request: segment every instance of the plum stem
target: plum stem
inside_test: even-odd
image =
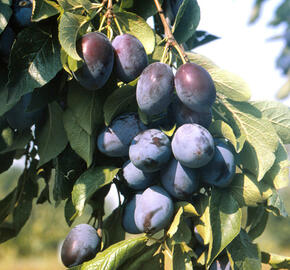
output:
[[[168,47],[174,47],[180,56],[182,60],[183,63],[185,63],[189,62],[189,60],[186,54],[183,49],[178,43],[175,39],[173,35],[169,25],[165,18],[163,10],[158,0],[154,0],[155,5],[160,17],[162,23],[164,28],[164,32],[167,40]]]

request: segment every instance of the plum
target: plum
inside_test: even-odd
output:
[[[122,35],[116,36],[114,40],[112,41],[112,45],[115,51],[115,57],[116,73],[118,78],[122,81],[126,83],[130,82],[134,80],[138,77],[148,64],[148,58],[146,54],[145,50],[141,42],[135,37],[129,34],[124,34]]]
[[[185,124],[177,129],[172,140],[172,150],[173,154],[178,161],[183,165],[190,168],[198,168],[203,166],[207,164],[213,157],[215,148],[213,139],[211,135],[208,130],[201,126],[197,124]]]
[[[174,87],[174,76],[172,71],[170,67],[166,64],[158,62],[155,62],[146,67],[141,74],[137,84],[136,95],[138,105],[141,111],[148,115],[153,115],[161,113],[166,110],[170,103],[172,98]]]
[[[162,229],[163,229],[169,225],[173,215],[174,210],[174,206],[171,198],[169,194],[162,188],[158,186],[151,186],[144,191],[141,196],[136,206],[134,217],[137,228],[142,232],[149,233],[154,233]]]
[[[213,159],[207,164],[203,167],[200,168],[200,176],[202,181],[208,184],[223,188],[228,186],[231,182],[235,173],[236,164],[235,163],[235,158],[230,148],[227,144],[220,140],[215,139],[215,153]]]
[[[161,182],[165,190],[171,195],[175,198],[182,200],[189,198],[192,194],[198,190],[199,185],[197,173],[194,169],[189,168],[182,166],[176,159],[172,159],[161,171]]]
[[[61,258],[63,263],[66,267],[70,267],[78,265],[86,261],[93,259],[99,249],[101,241],[98,235],[96,230],[90,225],[86,224],[79,224],[72,229],[67,236],[64,241],[61,250]]]
[[[139,205],[139,200],[141,196],[142,192],[139,192],[134,195],[129,202],[126,203],[123,214],[122,221],[122,225],[125,231],[132,234],[138,234],[143,232],[139,230],[136,225],[134,217],[136,206],[138,203]]]
[[[185,63],[179,67],[176,73],[175,78],[175,82],[176,92],[179,98],[186,106],[192,110],[200,112],[206,112],[210,109],[214,102],[216,98],[216,91],[214,83],[209,73],[202,67],[194,63]]]
[[[25,27],[29,26],[32,22],[31,20],[32,12],[32,5],[33,1],[31,0],[15,0],[13,4],[13,13],[15,24],[19,27]]]
[[[11,27],[9,26],[7,26],[0,36],[0,55],[7,63],[10,54],[11,48],[15,39],[15,33]]]
[[[15,104],[13,108],[8,111],[5,115],[6,119],[10,126],[14,129],[23,130],[29,128],[34,124],[38,123],[41,119],[42,118],[44,113],[44,109],[41,109],[33,111],[26,111],[31,101],[32,95],[32,93],[29,93],[22,96],[18,103]]]
[[[129,149],[129,156],[131,161],[136,167],[145,172],[155,172],[159,170],[169,161],[171,154],[170,140],[168,138],[163,132],[157,129],[149,129],[140,133],[133,139]]]
[[[123,166],[123,176],[128,186],[133,189],[138,190],[143,190],[152,185],[156,182],[158,175],[157,173],[146,173],[134,166],[134,165],[129,159]]]
[[[212,112],[210,108],[208,111],[202,112],[197,112],[190,109],[183,104],[180,100],[176,98],[169,107],[168,112],[170,118],[175,120],[175,121],[178,127],[184,124],[191,123],[195,123],[207,128],[209,127],[212,121]]]
[[[89,90],[95,90],[103,87],[108,80],[111,74],[113,68],[114,60],[114,53],[113,48],[109,40],[103,33],[99,32],[91,32],[84,35],[78,40],[77,45],[77,51],[80,56],[84,61],[83,66],[78,69],[74,74],[77,81],[84,87]]]
[[[105,128],[99,135],[97,141],[97,145],[99,150],[103,153],[107,155],[107,156],[116,157],[128,156],[129,148],[131,142],[134,137],[141,131],[146,129],[145,125],[141,122],[135,113],[128,113],[121,115],[112,121],[111,125]]]

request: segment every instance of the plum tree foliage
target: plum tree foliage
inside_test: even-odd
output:
[[[17,236],[29,218],[33,208],[38,204],[48,202],[58,207],[65,200],[64,215],[69,227],[74,224],[63,245],[61,255],[64,264],[70,269],[78,270],[101,269],[222,269],[257,270],[264,262],[275,268],[290,268],[290,258],[265,252],[253,242],[265,230],[268,214],[286,218],[287,214],[278,190],[288,185],[289,161],[284,145],[290,143],[290,109],[277,101],[251,101],[251,93],[245,81],[238,76],[221,68],[205,56],[195,53],[194,49],[218,38],[198,28],[201,11],[196,0],[113,0],[52,0],[16,1],[0,0],[0,173],[7,171],[15,160],[24,157],[25,165],[14,189],[0,200],[0,244]],[[104,200],[113,184],[117,189],[119,206],[108,215],[104,216]],[[91,225],[83,224],[76,225],[85,208],[91,209]],[[44,179],[46,184],[43,190],[39,190],[39,179]]]

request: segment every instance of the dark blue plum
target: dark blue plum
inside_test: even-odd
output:
[[[180,100],[176,99],[175,99],[169,107],[169,111],[168,113],[170,118],[175,120],[177,126],[181,126],[181,125],[190,123],[193,124],[193,123],[198,124],[206,128],[208,128],[210,125],[212,121],[212,112],[210,108],[209,111],[203,112],[197,112],[190,109],[183,104]]]
[[[230,264],[229,260],[224,260],[216,259],[211,265],[209,269],[210,270],[230,270],[232,269]]]
[[[157,129],[149,129],[140,133],[133,139],[129,149],[129,156],[131,161],[136,167],[145,172],[155,172],[159,170],[169,161],[171,154],[171,150],[170,141],[164,133]]]
[[[166,64],[158,62],[155,62],[146,67],[141,74],[137,84],[136,95],[138,105],[141,111],[148,115],[153,115],[162,113],[168,107],[171,102],[172,96],[174,89],[174,76],[172,71],[170,67]]]
[[[206,165],[213,157],[215,148],[213,139],[211,135],[208,130],[201,126],[197,124],[184,124],[176,130],[172,142],[172,151],[176,159],[183,165],[190,168],[198,168]]]
[[[137,228],[142,232],[149,233],[154,233],[160,230],[166,228],[170,224],[173,214],[174,210],[174,206],[171,198],[169,194],[162,188],[158,186],[151,186],[144,191],[141,196],[136,206],[134,217]]]
[[[232,181],[233,177],[235,174],[235,170],[236,166],[234,154],[233,155],[231,148],[227,144],[220,140],[215,140],[215,153],[213,158],[210,162],[200,169],[200,176],[202,181],[208,184],[223,188],[229,186]]]
[[[79,224],[72,229],[67,236],[62,246],[61,251],[61,258],[63,263],[66,267],[70,267],[75,266],[81,264],[86,261],[93,259],[99,249],[101,241],[95,229],[91,226],[87,224]]]
[[[107,127],[99,134],[97,141],[97,145],[99,150],[103,153],[107,155],[107,156],[116,157],[128,156],[129,151],[129,147],[133,138],[140,132],[146,129],[145,125],[141,122],[135,113],[128,113],[122,115],[118,117]]]
[[[156,181],[159,175],[156,173],[146,173],[134,166],[134,165],[129,159],[123,166],[123,175],[124,179],[129,187],[136,190],[143,190],[152,185],[157,182]]]
[[[0,56],[6,61],[4,62],[8,62],[8,59],[10,54],[11,48],[15,39],[15,33],[11,27],[9,26],[7,26],[0,36]]]
[[[116,56],[115,60],[116,70],[117,77],[122,81],[126,83],[130,82],[136,79],[146,67],[148,64],[148,58],[146,54],[145,50],[141,42],[135,37],[129,34],[124,34],[122,35],[116,36],[114,40],[112,41],[112,45],[115,51],[115,56]]]
[[[197,172],[193,169],[182,166],[177,160],[173,159],[161,170],[161,182],[165,190],[171,195],[175,198],[182,200],[189,199],[192,194],[198,190],[199,184]]]
[[[32,5],[33,1],[31,0],[15,0],[13,6],[13,13],[15,24],[19,27],[25,27],[29,26],[32,22],[31,20],[32,12]]]
[[[214,83],[209,73],[202,67],[194,63],[185,63],[179,67],[176,73],[175,78],[175,82],[176,92],[179,98],[186,106],[192,110],[200,112],[208,112],[214,102],[216,98],[216,91]]]
[[[34,124],[38,123],[41,119],[43,117],[44,111],[43,109],[32,111],[26,111],[31,101],[32,96],[32,92],[27,94],[21,97],[20,101],[11,109],[5,114],[6,119],[10,126],[14,129],[23,130],[29,128]]]
[[[79,82],[82,86],[89,90],[95,90],[103,87],[108,80],[111,74],[113,68],[114,60],[114,53],[113,48],[109,40],[103,33],[99,32],[91,32],[84,35],[77,43],[77,49],[80,56],[84,61],[83,66],[78,69],[74,74],[75,77]]]
[[[122,225],[125,231],[131,234],[138,234],[143,232],[139,230],[136,225],[134,217],[136,206],[138,203],[139,205],[139,200],[141,196],[142,192],[138,192],[140,193],[135,194],[131,199],[126,205],[124,209],[122,220]]]

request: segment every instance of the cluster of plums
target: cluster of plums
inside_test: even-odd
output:
[[[3,61],[7,63],[9,58],[11,48],[16,37],[16,33],[21,29],[31,24],[32,6],[32,0],[13,0],[12,3],[12,7],[13,13],[10,20],[8,24],[4,30],[0,35],[0,57]]]

